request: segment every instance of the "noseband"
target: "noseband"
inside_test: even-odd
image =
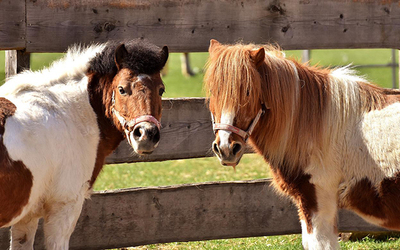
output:
[[[129,129],[134,127],[138,124],[142,122],[149,122],[155,124],[158,128],[159,129],[161,128],[161,124],[154,116],[150,115],[143,115],[136,118],[134,118],[128,121],[118,112],[120,111],[115,110],[115,94],[113,91],[112,100],[112,105],[111,109],[113,114],[116,116],[119,121],[121,125],[124,129],[129,131]]]
[[[252,133],[260,118],[265,112],[265,107],[266,106],[262,105],[263,106],[259,111],[256,116],[251,123],[246,131],[232,125],[220,123],[215,123],[214,117],[212,113],[211,114],[212,121],[213,125],[213,130],[215,134],[218,130],[221,130],[228,131],[238,135],[246,142]]]

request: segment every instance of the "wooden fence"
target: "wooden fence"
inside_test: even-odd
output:
[[[265,43],[270,42],[277,43],[285,49],[354,48],[398,48],[400,43],[400,9],[398,1],[348,0],[258,0],[250,1],[228,0],[224,1],[204,0],[83,0],[77,1],[55,0],[0,0],[0,49],[6,50],[6,74],[11,75],[29,66],[30,52],[62,52],[73,43],[103,42],[112,39],[144,38],[158,45],[168,45],[173,52],[188,52],[207,51],[210,38],[231,43],[240,40],[246,42]],[[285,198],[277,196],[270,186],[270,180],[206,183],[164,187],[130,189],[96,193],[86,202],[71,241],[71,249],[93,249],[112,248],[166,242],[200,240],[299,233],[300,227],[294,206]],[[154,154],[144,157],[135,156],[125,142],[107,159],[108,163],[170,160],[211,156],[210,146],[213,138],[209,113],[202,98],[187,98],[183,99],[167,99],[163,101],[162,139]],[[351,212],[341,210],[339,218],[339,231],[385,231],[365,222]],[[0,229],[0,249],[7,249],[9,229]],[[43,235],[39,229],[34,249],[43,249]]]

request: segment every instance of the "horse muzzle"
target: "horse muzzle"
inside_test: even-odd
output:
[[[112,111],[118,120],[125,132],[126,138],[128,142],[132,147],[137,154],[151,154],[158,145],[160,138],[160,132],[161,124],[156,118],[151,115],[143,115],[128,121],[116,110],[112,107]]]
[[[217,140],[213,142],[212,149],[213,151],[220,161],[221,165],[226,166],[230,166],[235,167],[240,161],[243,155],[244,151],[244,146],[239,142],[233,142],[227,145],[226,144],[222,145],[217,142]]]
[[[137,154],[148,154],[152,153],[159,143],[160,137],[160,130],[158,126],[154,123],[150,122],[140,122],[134,126],[132,130],[126,131],[127,139],[129,143]]]

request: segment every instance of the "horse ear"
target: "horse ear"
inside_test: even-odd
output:
[[[115,52],[115,58],[114,58],[116,65],[118,69],[118,70],[122,69],[124,63],[127,56],[128,56],[128,52],[124,44],[122,44],[118,46]]]
[[[252,50],[250,53],[250,57],[258,69],[261,66],[264,61],[265,55],[265,51],[263,47],[260,48],[256,50]]]
[[[217,47],[221,45],[217,40],[213,39],[211,39],[210,42],[209,49],[209,53],[210,53]]]
[[[162,67],[164,67],[168,59],[169,55],[169,50],[167,46],[164,46],[161,51],[161,57],[162,63]]]

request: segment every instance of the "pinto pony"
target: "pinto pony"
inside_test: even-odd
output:
[[[46,249],[68,249],[70,236],[80,215],[84,199],[89,196],[93,185],[104,163],[105,157],[111,153],[125,137],[138,155],[151,153],[158,144],[160,137],[161,96],[165,89],[159,73],[168,59],[168,47],[161,49],[154,45],[136,40],[122,44],[114,42],[86,47],[76,46],[71,48],[64,58],[54,63],[50,68],[37,72],[26,71],[9,79],[0,89],[0,227],[11,226],[11,249],[33,249],[34,238],[39,218],[43,217]]]
[[[214,119],[215,140],[213,144],[213,150],[223,165],[235,166],[239,163],[247,140],[257,153],[262,155],[271,168],[274,176],[274,186],[283,193],[289,195],[297,205],[302,228],[303,244],[304,249],[339,249],[337,239],[337,217],[338,207],[352,210],[367,221],[383,227],[396,230],[400,230],[400,133],[396,130],[400,123],[400,91],[385,89],[372,85],[362,78],[357,76],[349,68],[322,69],[301,64],[293,60],[286,59],[282,51],[272,46],[258,46],[250,44],[223,45],[212,39],[209,48],[210,54],[205,79],[205,88],[209,97],[209,107]]]

